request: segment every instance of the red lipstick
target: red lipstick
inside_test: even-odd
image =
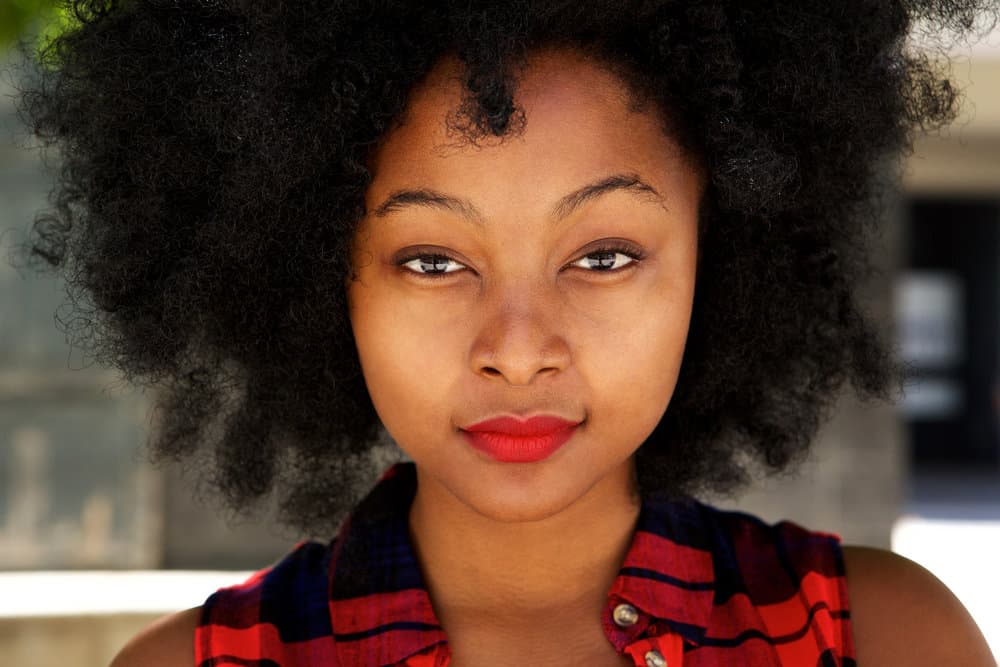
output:
[[[579,422],[572,422],[555,416],[541,415],[523,421],[513,417],[500,417],[487,420],[462,428],[463,434],[473,447],[502,462],[536,462],[547,458],[572,437]]]

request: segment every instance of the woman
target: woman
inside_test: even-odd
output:
[[[875,182],[884,157],[907,147],[912,123],[941,124],[955,116],[955,92],[901,41],[917,17],[962,25],[988,9],[980,3],[791,3],[755,8],[721,2],[265,3],[146,1],[77,4],[82,23],[42,54],[41,82],[23,98],[36,133],[66,149],[56,209],[36,222],[33,253],[60,268],[97,317],[86,339],[134,380],[162,388],[162,421],[151,447],[159,457],[206,456],[209,477],[235,509],[277,489],[287,522],[327,538],[301,543],[280,563],[144,630],[122,650],[113,665],[689,665],[994,664],[982,636],[954,596],[923,568],[885,551],[840,545],[837,536],[714,509],[687,497],[698,489],[730,489],[748,476],[739,462],[749,455],[778,470],[801,456],[846,379],[865,397],[888,397],[900,372],[857,302],[857,284],[867,265],[867,231],[878,223]],[[381,426],[412,460],[389,467],[359,503]]]

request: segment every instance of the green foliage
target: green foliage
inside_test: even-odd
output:
[[[69,13],[55,0],[0,0],[0,51],[8,49],[19,39],[29,38],[46,42],[68,23]]]

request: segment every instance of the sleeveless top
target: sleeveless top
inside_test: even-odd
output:
[[[787,521],[770,525],[748,514],[719,510],[693,500],[671,501],[644,499],[630,547],[610,591],[600,620],[608,640],[620,654],[630,656],[638,667],[701,667],[731,665],[855,666],[840,539],[836,535],[809,531]],[[255,573],[242,584],[219,589],[205,600],[195,636],[196,667],[248,666],[259,667],[367,666],[446,667],[451,659],[447,639],[431,605],[408,532],[408,511],[416,489],[415,464],[405,461],[387,469],[369,494],[356,506],[330,544],[304,540],[278,562]]]

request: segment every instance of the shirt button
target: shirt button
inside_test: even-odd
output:
[[[616,606],[613,611],[613,620],[618,626],[627,627],[634,625],[637,621],[639,617],[638,612],[634,606],[623,603]]]
[[[646,667],[667,667],[667,661],[659,651],[651,650],[644,655]]]

